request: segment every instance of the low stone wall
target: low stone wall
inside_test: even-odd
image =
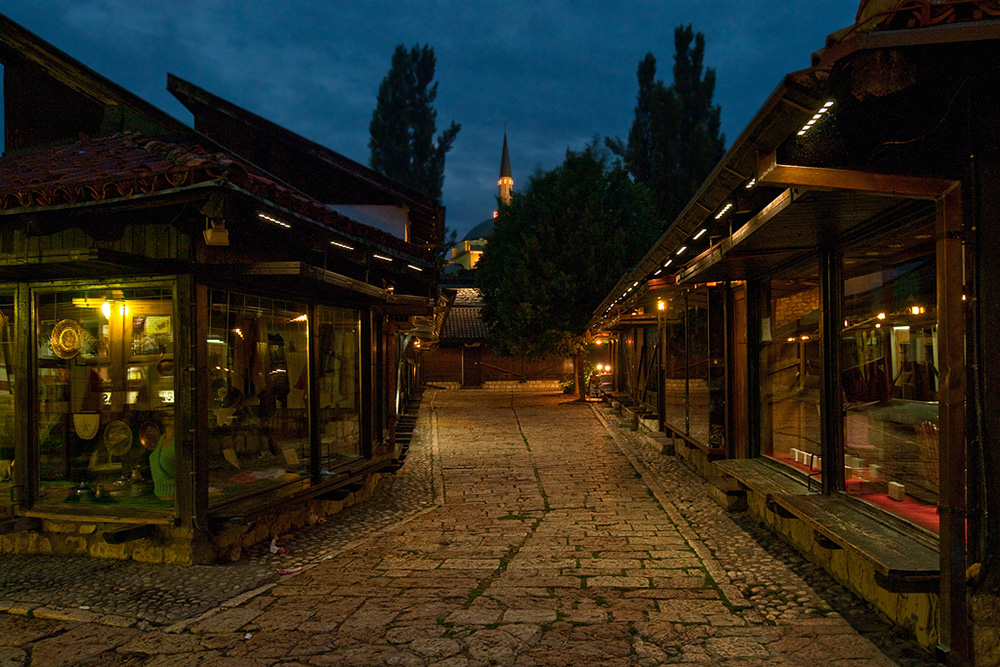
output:
[[[486,381],[481,387],[469,388],[463,388],[459,382],[436,382],[431,384],[435,387],[448,390],[475,390],[505,392],[513,391],[518,392],[562,391],[561,380],[530,380],[523,382],[515,380],[504,380],[502,381]]]
[[[852,549],[831,549],[818,541],[814,530],[801,519],[781,517],[767,505],[767,494],[747,490],[747,506],[751,515],[797,550],[810,561],[822,567],[839,583],[885,615],[892,623],[909,631],[920,644],[930,650],[934,650],[939,638],[938,615],[939,595],[930,593],[893,593],[876,584],[875,565],[869,560]]]
[[[104,540],[104,533],[128,527],[120,523],[103,523],[79,518],[41,519],[41,530],[27,530],[0,535],[0,553],[75,555],[154,563],[179,564],[207,564],[223,560],[238,560],[244,549],[315,522],[322,517],[336,514],[345,508],[368,499],[375,490],[383,474],[374,472],[366,477],[362,488],[339,501],[325,500],[310,500],[261,513],[246,523],[229,523],[218,535],[196,529],[166,525],[155,526],[151,537],[111,545]]]

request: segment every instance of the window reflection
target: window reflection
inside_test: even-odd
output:
[[[702,287],[688,295],[687,310],[688,370],[689,402],[689,435],[698,442],[709,445],[709,368],[708,287]]]
[[[319,380],[319,421],[321,450],[321,469],[327,472],[340,463],[361,457],[360,412],[361,403],[360,372],[360,316],[359,311],[341,308],[320,307],[318,328],[320,357]]]
[[[14,333],[15,329],[14,308],[14,298],[12,294],[0,294],[0,505],[7,505],[13,502],[12,491],[16,466],[14,444],[14,430],[15,408],[14,396],[15,380]]]
[[[687,373],[686,350],[684,296],[673,300],[666,306],[664,320],[666,344],[665,351],[663,388],[665,395],[664,404],[665,408],[664,421],[674,428],[686,433],[687,411]]]
[[[710,445],[709,336],[708,287],[700,286],[664,304],[663,324],[665,328],[664,371],[663,387],[664,391],[664,420],[674,429],[705,445]]]
[[[814,265],[805,269],[803,278],[772,280],[769,285],[768,312],[762,323],[762,426],[761,430],[763,453],[809,474],[819,471],[821,463],[820,434],[820,355],[819,318],[820,296]]]
[[[249,494],[308,479],[310,446],[307,392],[309,348],[306,304],[258,297],[212,289],[210,293],[210,313],[207,346],[209,391],[202,409],[208,411],[209,499],[214,503],[239,499]]]
[[[121,504],[152,509],[172,507],[174,502],[172,429],[175,391],[173,365],[174,337],[173,302],[170,289],[121,287],[116,289],[66,291],[36,294],[35,342],[37,363],[40,502],[47,503]],[[169,469],[169,483],[163,475],[154,481],[153,470],[165,466]]]
[[[896,261],[872,266],[870,262],[848,260],[845,269],[844,294],[844,326],[841,336],[845,414],[845,473],[847,491],[927,528],[937,531],[938,469],[938,386],[935,264],[932,248],[918,248],[898,254]]]

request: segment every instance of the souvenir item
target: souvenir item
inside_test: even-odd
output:
[[[65,319],[58,322],[54,327],[50,336],[50,344],[55,355],[62,359],[71,359],[77,356],[82,348],[84,335],[80,326],[75,320]]]
[[[144,489],[144,483],[145,481],[138,465],[131,471],[131,476],[129,481],[131,486],[131,496],[136,497],[143,495]]]
[[[220,378],[213,381],[211,387],[215,394],[215,404],[222,408],[230,408],[237,404],[242,398],[242,393],[232,385],[229,381]]]
[[[172,358],[166,358],[158,362],[156,367],[158,372],[161,377],[172,377],[174,372],[174,364]]]
[[[155,336],[147,335],[133,343],[133,353],[139,355],[149,355],[160,354],[164,352],[164,346]]]
[[[99,430],[100,420],[100,415],[97,413],[80,413],[71,415],[72,417],[75,432],[82,440],[90,440],[94,438]]]
[[[161,434],[160,428],[153,421],[147,421],[142,423],[139,429],[139,440],[141,445],[147,450],[152,451],[156,446]]]
[[[151,316],[153,315],[147,317],[145,324],[145,333],[150,335],[169,334],[171,331],[171,320],[170,316]]]
[[[124,454],[131,448],[133,436],[132,430],[125,421],[117,420],[107,425],[104,430],[103,439],[103,443],[111,455],[120,456]]]

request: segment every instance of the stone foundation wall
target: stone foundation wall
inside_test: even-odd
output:
[[[488,381],[483,383],[482,387],[468,388],[464,390],[475,390],[504,392],[513,391],[533,392],[540,391],[562,391],[561,381],[557,380],[530,380],[523,382],[510,380],[508,381]],[[434,382],[433,386],[448,390],[456,390],[463,389],[459,382]]]
[[[983,594],[973,594],[970,599],[971,628],[973,643],[973,653],[976,666],[981,667],[989,666],[994,667],[1000,666],[1000,596]]]
[[[104,533],[127,527],[120,523],[104,523],[79,519],[43,519],[41,529],[0,534],[0,553],[76,555],[154,563],[179,564],[207,564],[223,560],[238,560],[244,549],[315,522],[321,517],[333,515],[350,506],[368,499],[377,487],[383,474],[374,472],[366,477],[362,488],[341,501],[310,500],[259,514],[247,523],[230,523],[217,536],[203,530],[165,525],[156,525],[151,537],[118,544],[109,544],[104,539]]]
[[[835,580],[860,598],[870,603],[894,624],[908,630],[921,645],[933,651],[939,640],[938,617],[939,595],[930,593],[893,593],[876,584],[874,563],[851,549],[829,549],[819,543],[813,528],[800,519],[782,517],[768,508],[766,494],[747,490],[747,503],[750,514],[802,554],[806,558],[824,568]]]

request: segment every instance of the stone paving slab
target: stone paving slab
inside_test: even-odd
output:
[[[464,391],[428,391],[418,420],[406,465],[378,490],[372,500],[295,535],[285,557],[252,551],[241,562],[202,569],[61,559],[59,573],[45,574],[51,563],[4,561],[0,574],[34,573],[27,583],[0,578],[0,638],[0,664],[185,665],[432,665],[474,667],[489,665],[650,665],[673,664],[758,665],[933,665],[929,656],[883,626],[853,598],[840,596],[833,584],[738,517],[728,516],[705,496],[702,482],[674,457],[665,457],[605,411],[558,395]],[[276,570],[293,565],[304,567],[299,575],[278,577]],[[112,587],[99,575],[106,566],[119,583]],[[860,634],[846,619],[870,630]]]

